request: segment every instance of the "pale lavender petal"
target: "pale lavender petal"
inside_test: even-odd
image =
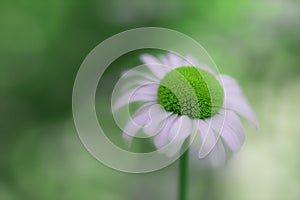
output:
[[[160,56],[160,59],[163,64],[170,67],[171,68],[175,68],[183,66],[188,66],[192,65],[188,63],[185,59],[186,58],[181,58],[181,57],[173,53],[170,53],[164,56]]]
[[[158,73],[160,73],[158,77],[160,81],[163,77],[165,77],[166,74],[172,70],[173,69],[169,67],[162,64],[149,64],[147,65],[148,67],[151,71],[156,71],[154,70],[159,71],[157,70],[161,71]]]
[[[182,146],[187,138],[192,134],[193,128],[193,120],[189,118],[186,116],[180,116],[175,119],[170,129],[169,130],[168,137],[168,141],[170,141],[166,147],[161,149],[159,149],[159,152],[164,154],[170,157],[174,156],[175,154],[179,153],[182,148]]]
[[[130,103],[138,101],[151,102],[155,102],[157,98],[157,97],[150,95],[137,95],[133,96],[132,92],[131,92],[124,95],[114,104],[113,105],[112,109],[113,111],[114,112],[124,106],[129,104]]]
[[[168,56],[163,55],[162,54],[159,58],[164,66],[171,68],[171,69],[174,68],[171,64],[170,60],[169,60]]]
[[[127,91],[130,89],[139,88],[137,87],[145,85],[150,84],[159,84],[160,82],[160,80],[155,76],[153,74],[142,71],[136,70],[137,69],[132,69],[123,73],[122,77],[121,78],[122,83],[120,83],[121,87],[121,92]]]
[[[164,127],[161,132],[159,134],[155,135],[153,141],[156,148],[159,149],[166,145],[166,143],[167,145],[169,141],[167,139],[165,135],[168,133],[168,129],[167,131]],[[169,121],[167,119],[167,124],[169,124]],[[169,126],[171,125],[167,125]]]
[[[160,61],[153,56],[148,54],[145,54],[140,56],[141,61],[147,66],[148,66],[152,73],[160,79],[162,79],[166,74],[166,72]]]
[[[136,93],[135,95],[134,93],[130,99],[129,103],[130,103],[138,101],[155,101],[157,100],[157,96],[155,95],[150,94],[146,94]]]
[[[169,157],[172,157],[179,153],[182,149],[183,143],[184,145],[185,140],[179,140],[181,141],[176,141],[170,142],[167,146],[160,149],[158,149],[158,152],[165,155]]]
[[[138,88],[134,88],[122,96],[117,102],[113,104],[113,111],[115,111],[127,104],[138,101],[153,102],[155,102],[157,99],[157,91],[158,85],[156,84],[146,84],[148,85],[139,86]]]
[[[157,104],[149,103],[144,103],[135,113],[133,118],[132,119],[132,120],[137,126],[142,127],[146,126],[149,122],[150,124],[150,115],[149,115],[151,108]]]
[[[126,140],[128,140],[135,135],[138,131],[140,129],[149,122],[150,119],[148,114],[151,107],[151,104],[144,104],[137,110],[132,119],[128,122],[123,130],[123,137],[128,139]]]
[[[156,95],[157,93],[157,92],[159,85],[157,84],[146,84],[148,85],[144,85],[140,87],[139,87],[135,90],[132,91],[136,94],[152,95]]]
[[[165,122],[165,119],[172,113],[167,113],[162,107],[161,105],[157,104],[156,104],[151,107],[151,109],[147,112],[149,112],[150,122],[144,128],[144,132],[149,136],[153,136],[155,135],[162,129]]]
[[[124,73],[123,74],[121,78],[124,79],[138,77],[143,79],[144,80],[152,81],[155,82],[159,83],[159,79],[155,76],[149,73],[143,72],[144,71],[139,71],[134,69],[130,69],[132,70],[129,70]]]
[[[125,140],[128,145],[129,146],[130,146],[132,141],[133,137],[130,136],[126,134],[122,134],[122,138]]]
[[[243,127],[238,116],[232,111],[228,110],[224,110],[220,111],[220,114],[214,116],[212,119],[214,122],[212,125],[212,129],[218,134],[216,135],[221,135],[221,136],[223,140],[228,146],[231,150],[235,152],[239,151],[245,139],[245,132]]]
[[[182,120],[181,116],[180,116],[176,118],[174,122],[169,131],[168,136],[168,140],[170,141],[178,134],[181,124]]]
[[[223,166],[225,164],[226,160],[226,154],[225,149],[221,140],[218,140],[217,144],[216,144],[212,150],[207,156],[205,159],[206,160],[210,163],[211,166],[216,167]]]
[[[197,127],[202,141],[201,140],[201,145],[199,153],[199,158],[202,159],[206,157],[212,150],[216,144],[219,138],[212,129],[210,125],[214,122],[210,119],[206,121],[200,120],[194,120],[194,123],[196,127]]]
[[[170,130],[169,135],[169,139],[175,141],[183,141],[192,133],[193,125],[193,120],[188,117],[184,115],[183,115],[179,117],[178,118],[176,122],[175,122]]]
[[[179,56],[173,53],[169,53],[168,55],[168,59],[170,64],[173,68],[175,68],[179,67],[184,66],[185,60]]]
[[[125,92],[131,91],[137,88],[141,87],[145,85],[151,85],[151,84],[155,85],[159,85],[160,84],[152,81],[151,81],[140,78],[139,79],[129,80],[131,81],[126,81],[124,84],[122,83],[120,92],[124,93]]]
[[[213,74],[216,74],[215,70],[214,70],[211,68],[205,65],[199,63],[193,56],[189,55],[186,55],[188,56],[185,56],[186,62],[190,65],[194,66],[209,72]]]
[[[222,76],[217,76],[217,78],[224,89],[224,105],[225,109],[229,109],[234,111],[248,120],[257,128],[258,124],[255,116],[248,101],[244,95],[238,84],[234,79],[230,77],[225,75],[220,75]]]
[[[155,57],[149,54],[144,54],[140,56],[141,61],[145,64],[147,65],[148,64],[161,64],[161,62]]]
[[[154,138],[154,143],[155,145],[158,149],[164,146],[170,142],[168,138],[169,131],[174,123],[174,122],[178,116],[176,115],[171,115],[171,116],[167,118],[163,128],[162,129]]]

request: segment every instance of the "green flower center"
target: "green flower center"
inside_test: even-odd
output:
[[[175,69],[169,72],[161,81],[157,93],[158,97],[158,101],[164,108],[167,111],[176,113],[180,115],[186,115],[193,119],[195,118],[202,119],[209,118],[216,114],[221,108],[223,104],[224,97],[224,93],[223,89],[216,78],[210,73],[204,70],[195,67],[189,66],[184,66]]]

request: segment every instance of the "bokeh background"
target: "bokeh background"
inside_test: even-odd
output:
[[[51,200],[55,199],[62,200],[99,199],[107,200],[140,199],[176,199],[178,162],[158,172],[141,175],[124,174],[105,167],[97,161],[85,150],[78,137],[72,119],[71,102],[73,82],[81,63],[86,56],[98,43],[115,34],[131,28],[146,26],[160,26],[180,31],[192,37],[202,44],[211,55],[221,71],[237,78],[253,106],[260,123],[259,132],[246,123],[247,133],[247,140],[241,151],[222,169],[210,171],[200,169],[197,164],[191,166],[189,186],[189,199],[271,200],[300,199],[300,136],[298,127],[300,116],[300,66],[300,3],[296,0],[215,0],[209,1],[181,0],[131,0],[127,1],[117,0],[104,1],[98,0],[68,0],[64,1],[58,0],[0,0],[0,175],[0,200]],[[138,63],[137,54],[133,54],[123,61],[129,66],[115,64],[106,74],[105,82],[113,84],[113,75],[131,67],[130,63]]]

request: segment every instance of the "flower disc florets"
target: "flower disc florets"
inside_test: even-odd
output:
[[[186,115],[193,118],[203,119],[212,117],[214,115],[222,108],[224,99],[224,93],[223,89],[216,78],[210,73],[204,70],[191,66],[184,66],[175,69],[169,72],[161,81],[157,93],[158,97],[158,101],[164,108],[167,111],[176,113],[180,115]]]

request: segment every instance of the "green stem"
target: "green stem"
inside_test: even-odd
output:
[[[187,149],[186,151],[181,157],[179,161],[179,184],[178,182],[179,188],[179,200],[187,200],[188,176],[188,163],[189,157],[188,159],[189,152]]]

